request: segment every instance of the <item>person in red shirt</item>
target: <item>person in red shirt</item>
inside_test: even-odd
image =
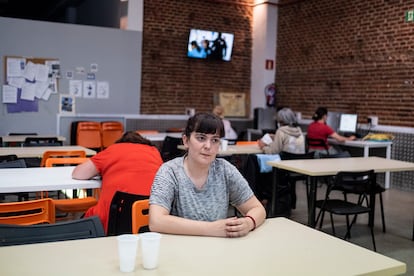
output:
[[[341,151],[329,145],[328,140],[329,137],[333,138],[339,142],[343,142],[349,140],[355,140],[356,136],[345,137],[340,135],[336,132],[328,125],[326,124],[327,120],[328,112],[327,108],[323,107],[319,107],[315,112],[312,117],[313,121],[309,126],[307,130],[307,138],[312,139],[322,139],[329,148],[329,154],[338,156],[345,157],[349,156],[349,153]],[[315,157],[319,157],[320,154],[326,154],[326,150],[325,147],[319,146],[313,146],[309,145],[309,151],[315,151]]]
[[[85,213],[85,217],[94,216],[99,216],[106,232],[107,231],[109,211],[111,201],[116,191],[120,191],[147,196],[150,195],[151,188],[156,172],[163,162],[159,151],[151,142],[135,132],[130,131],[123,134],[123,136],[112,145],[95,155],[86,162],[75,167],[72,176],[75,179],[89,179],[100,174],[102,178],[102,187],[97,205],[93,206]]]

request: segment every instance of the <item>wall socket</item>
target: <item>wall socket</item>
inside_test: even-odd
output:
[[[371,125],[372,126],[377,126],[378,124],[378,117],[376,116],[368,116],[367,120],[369,125],[370,123]]]

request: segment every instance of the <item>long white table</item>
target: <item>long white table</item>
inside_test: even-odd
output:
[[[136,264],[136,269],[131,275],[233,275],[241,276],[248,275],[337,275],[394,275],[406,273],[406,264],[391,258],[382,255],[284,218],[266,219],[264,224],[247,236],[240,238],[219,238],[162,234],[159,265],[156,270],[143,270],[141,263],[141,254],[139,249]],[[126,275],[119,271],[119,266],[116,236],[92,239],[14,246],[0,247],[0,275],[31,275],[38,273],[44,275]]]
[[[343,146],[347,147],[362,148],[363,150],[363,157],[369,157],[369,150],[372,148],[385,148],[386,150],[386,157],[387,159],[391,159],[391,147],[393,143],[392,141],[378,141],[362,140],[358,140],[339,142],[337,140],[333,139],[328,139],[329,144]],[[388,189],[389,187],[390,189],[391,183],[390,172],[385,172],[385,180],[384,187]]]
[[[87,156],[92,156],[98,153],[94,150],[80,146],[49,146],[47,147],[0,147],[0,155],[9,155],[14,154],[18,156],[18,158],[42,158],[44,152],[47,151],[68,151],[81,150],[85,151]]]
[[[26,138],[39,138],[56,137],[58,140],[59,141],[63,142],[66,141],[66,137],[62,136],[57,136],[53,134],[49,135],[16,135],[2,136],[2,140],[4,144],[13,143],[11,142],[18,143],[24,143]]]
[[[270,215],[273,216],[275,212],[277,177],[277,173],[280,169],[294,172],[309,176],[311,177],[310,186],[310,192],[308,206],[308,225],[315,227],[315,207],[317,183],[317,177],[334,175],[341,171],[358,171],[373,170],[377,173],[404,171],[410,171],[414,170],[414,163],[377,157],[353,157],[351,158],[336,158],[318,159],[296,160],[274,161],[269,161],[268,164],[274,168],[274,173],[276,174],[273,179],[273,185],[272,206]],[[373,224],[375,208],[371,208],[372,210],[370,216],[370,224]],[[370,203],[375,207],[375,195],[371,196]]]
[[[78,180],[72,179],[72,172],[75,166],[67,166],[65,167],[48,167],[1,169],[0,172],[0,193],[30,192],[43,191],[48,191],[68,189],[86,189],[101,188],[101,182],[99,179],[85,180]]]

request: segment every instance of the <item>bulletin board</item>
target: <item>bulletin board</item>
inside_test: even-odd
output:
[[[60,66],[59,59],[53,58],[39,58],[19,56],[4,56],[4,77],[5,83],[11,88],[17,89],[17,98],[15,103],[6,102],[3,94],[3,103],[6,103],[8,113],[28,112],[38,112],[38,104],[40,100],[48,101],[51,94],[57,94],[59,90]],[[8,59],[16,59],[25,60],[25,67],[30,63],[37,64],[48,65],[49,68],[46,83],[44,83],[45,88],[37,88],[38,91],[42,90],[41,93],[37,92],[37,96],[32,99],[23,99],[22,94],[22,87],[18,85],[8,82]],[[36,77],[32,80],[25,80],[25,82],[32,85],[36,83]],[[5,93],[4,88],[2,93]]]

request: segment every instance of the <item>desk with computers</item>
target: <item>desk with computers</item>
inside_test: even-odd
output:
[[[378,141],[364,140],[363,137],[365,136],[358,132],[358,114],[350,114],[335,112],[328,112],[327,124],[332,128],[339,134],[344,136],[348,136],[355,135],[357,140],[340,142],[334,139],[328,139],[329,143],[333,145],[343,146],[344,147],[359,148],[363,149],[363,156],[366,157],[370,156],[370,149],[377,148],[385,148],[385,157],[390,160],[391,156],[391,149],[392,141]],[[390,188],[390,173],[386,171],[385,176],[385,188]]]

